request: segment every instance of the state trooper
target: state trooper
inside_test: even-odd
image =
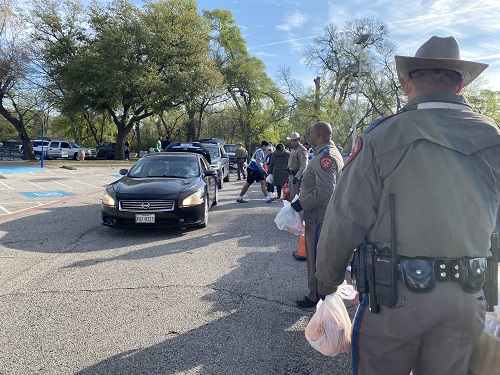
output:
[[[321,231],[325,212],[336,185],[339,174],[343,166],[343,159],[331,139],[332,131],[330,124],[323,122],[315,122],[310,131],[310,140],[313,146],[314,154],[308,165],[302,178],[302,185],[298,200],[292,203],[292,207],[298,212],[304,210],[305,232],[305,244],[308,275],[308,282],[309,294],[296,302],[299,307],[307,308],[316,306],[319,299],[315,274],[316,248]],[[295,252],[294,257],[299,258]]]
[[[290,137],[286,138],[291,141],[291,146],[290,156],[288,162],[289,177],[290,199],[294,198],[296,194],[298,194],[300,187],[301,179],[306,169],[308,162],[308,150],[299,142],[302,138],[297,132],[293,132]]]
[[[352,153],[345,165],[337,187],[329,204],[318,246],[316,266],[319,294],[331,294],[344,280],[346,265],[354,249],[362,243],[375,255],[367,264],[374,273],[374,278],[368,272],[370,294],[363,298],[353,322],[352,338],[354,374],[441,374],[466,375],[473,348],[485,326],[485,297],[481,287],[484,280],[485,260],[490,254],[490,239],[499,218],[500,192],[500,129],[494,120],[473,111],[464,97],[459,95],[462,88],[478,77],[488,65],[460,59],[459,45],[455,38],[433,36],[418,49],[414,57],[396,56],[396,71],[409,101],[398,114],[377,120],[359,137]],[[397,255],[396,262],[388,271],[384,264],[391,264],[385,254]],[[377,273],[377,266],[389,272]]]

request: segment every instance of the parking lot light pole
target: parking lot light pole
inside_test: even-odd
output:
[[[358,60],[357,85],[355,104],[354,119],[352,139],[352,143],[351,152],[352,153],[354,149],[357,136],[356,133],[357,133],[358,107],[359,96],[360,88],[361,68],[362,62],[362,54],[364,47],[364,45],[369,38],[371,34],[361,34],[355,43],[355,44],[360,45],[360,48]]]
[[[44,168],[44,129],[43,122],[42,120],[41,129],[41,140],[42,146],[41,144],[42,150],[40,160],[40,167],[43,168]]]

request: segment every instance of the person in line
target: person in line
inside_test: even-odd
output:
[[[162,142],[162,146],[161,144],[162,150],[163,150],[168,147],[168,146],[170,143],[170,138],[167,134],[165,137],[164,135]]]
[[[289,165],[288,163],[289,175],[290,197],[293,200],[295,196],[299,192],[300,188],[300,182],[303,175],[306,169],[308,161],[308,150],[299,142],[302,138],[297,132],[293,132],[290,137],[286,137],[290,142],[292,147],[290,152]]]
[[[265,178],[267,177],[267,173],[264,168],[264,159],[265,153],[269,145],[267,141],[263,140],[260,145],[260,149],[259,147],[254,154],[250,163],[247,169],[247,178],[245,184],[241,190],[240,194],[236,200],[236,202],[241,203],[247,203],[248,201],[243,198],[244,195],[247,191],[251,184],[255,182],[259,182],[267,203],[269,203],[274,200],[266,190],[266,183]]]
[[[316,269],[319,293],[323,295],[333,293],[344,280],[346,265],[355,247],[363,243],[364,248],[377,250],[373,257],[375,277],[374,298],[366,294],[357,311],[353,324],[353,360],[354,374],[364,375],[391,374],[444,374],[465,375],[473,349],[485,325],[485,296],[481,287],[484,280],[485,260],[490,254],[490,238],[499,222],[500,180],[500,129],[494,120],[473,111],[460,91],[478,77],[488,65],[460,59],[460,49],[456,38],[433,36],[418,49],[414,57],[396,56],[396,68],[399,79],[409,100],[399,113],[375,121],[358,139],[328,206],[318,246]],[[397,255],[397,264],[392,266],[389,258]]]
[[[236,142],[235,156],[237,167],[237,180],[241,180],[240,176],[242,175],[244,180],[247,178],[245,173],[244,166],[247,161],[248,154],[247,150],[243,147],[241,142]]]
[[[281,200],[281,194],[282,188],[286,181],[288,177],[288,160],[291,154],[287,151],[282,143],[278,143],[276,146],[276,151],[273,152],[273,157],[272,157],[269,169],[270,172],[273,176],[273,184],[276,188],[276,198]]]
[[[267,147],[266,154],[264,160],[264,167],[266,170],[267,174],[272,174],[270,170],[270,165],[273,157],[274,147],[270,144],[268,148]],[[268,193],[272,195],[274,192],[274,187],[273,183],[268,183],[266,178],[266,189]]]
[[[162,151],[162,136],[159,136],[157,140],[157,142],[155,148],[155,152],[159,152]]]
[[[305,231],[305,243],[309,293],[302,299],[295,301],[299,307],[306,308],[315,307],[319,299],[315,274],[316,268],[316,253],[318,240],[321,233],[325,212],[336,185],[339,174],[343,166],[342,157],[332,140],[332,129],[330,124],[320,121],[313,125],[310,132],[310,138],[314,151],[314,156],[308,165],[302,179],[302,185],[298,200],[292,203],[292,207],[296,212],[304,211]],[[292,253],[297,260],[304,260],[297,253]]]
[[[130,144],[127,139],[124,144],[125,148],[124,150],[124,154],[125,160],[131,160],[129,159],[130,157]]]
[[[306,141],[303,144],[303,146],[307,149],[308,153],[308,161],[310,161],[314,155],[313,147],[312,147],[310,142]]]

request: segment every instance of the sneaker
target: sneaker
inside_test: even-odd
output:
[[[277,199],[275,198],[269,198],[271,199],[266,199],[266,203],[270,203],[274,201],[275,200]]]
[[[241,203],[248,203],[248,201],[242,198],[238,198],[237,200],[236,198],[236,202]]]

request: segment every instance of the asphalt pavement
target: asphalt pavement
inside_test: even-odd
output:
[[[5,173],[5,163],[0,164],[0,325],[0,374],[236,374],[352,374],[350,353],[328,358],[311,349],[304,336],[304,329],[315,310],[297,308],[294,301],[306,295],[306,263],[293,260],[292,252],[297,249],[298,236],[276,229],[274,218],[282,206],[280,202],[266,204],[258,185],[253,184],[246,196],[250,203],[242,204],[234,202],[244,182],[236,181],[234,172],[220,193],[220,204],[211,209],[209,226],[203,229],[120,229],[104,227],[100,222],[100,201],[105,185],[118,178],[118,170],[127,166],[106,164],[95,161],[94,165],[72,163],[73,170],[50,164],[45,168]]]

